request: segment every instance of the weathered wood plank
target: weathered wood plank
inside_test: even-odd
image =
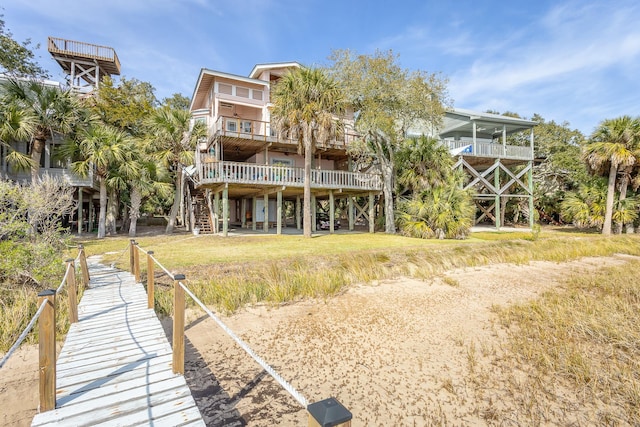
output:
[[[91,280],[78,307],[79,322],[72,325],[57,361],[56,396],[56,409],[35,415],[32,426],[57,425],[68,426],[97,425],[185,425],[204,426],[202,418],[183,376],[174,374],[172,368],[172,350],[167,340],[165,332],[155,313],[147,308],[147,296],[142,285],[135,283],[131,274],[99,266],[90,260]]]

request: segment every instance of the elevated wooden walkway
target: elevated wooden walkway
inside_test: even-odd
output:
[[[90,284],[78,306],[79,322],[72,325],[57,360],[56,409],[36,415],[31,426],[54,425],[58,426],[139,425],[185,426],[205,426],[202,418],[183,376],[174,374],[172,370],[172,351],[161,325],[154,311],[147,308],[147,296],[142,285],[136,282],[131,274],[101,265],[95,260],[89,259],[89,269],[91,276]]]

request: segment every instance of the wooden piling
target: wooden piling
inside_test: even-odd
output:
[[[38,302],[39,306],[46,300],[46,306],[41,315],[39,321],[39,406],[40,412],[43,412],[55,409],[56,399],[56,324],[55,301],[56,291],[51,289],[42,291],[38,295]]]
[[[184,354],[185,350],[184,345],[184,331],[185,309],[185,299],[184,290],[180,285],[180,280],[185,280],[185,276],[182,274],[176,274],[174,277],[174,306],[173,329],[173,373],[184,375]]]
[[[148,306],[149,309],[154,309],[154,262],[153,257],[154,251],[147,251],[147,284]]]
[[[67,290],[69,306],[69,320],[72,324],[78,322],[77,293],[77,289],[75,277],[75,259],[68,259],[66,260],[68,276],[67,277]]]

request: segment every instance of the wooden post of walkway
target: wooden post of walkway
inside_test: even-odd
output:
[[[147,251],[147,283],[148,305],[148,309],[154,309],[154,262],[153,257],[154,251]]]
[[[139,254],[140,252],[139,247],[137,242],[134,242],[132,248],[133,246],[134,252],[134,269],[133,273],[135,278],[135,283],[140,283],[140,258]]]
[[[78,246],[80,253],[80,263],[83,281],[84,287],[88,287],[90,279],[86,256],[86,253],[82,244],[79,244]]]
[[[67,279],[67,290],[69,306],[69,320],[72,324],[78,322],[77,297],[77,290],[75,276],[75,259],[67,259],[66,261],[68,274]]]
[[[130,270],[131,274],[134,274],[135,270],[134,269],[134,261],[135,241],[134,239],[130,239],[130,247],[129,245],[130,253]]]
[[[185,276],[182,274],[176,274],[174,277],[174,308],[173,331],[173,373],[184,375],[184,355],[185,351],[184,344],[184,330],[185,308],[185,301],[184,290],[180,284],[180,280],[185,280]]]
[[[39,321],[39,410],[43,412],[55,409],[56,389],[56,352],[55,348],[56,342],[56,324],[55,301],[56,291],[51,289],[42,291],[38,295],[38,306],[42,305],[43,301],[47,301],[46,306],[41,315]]]

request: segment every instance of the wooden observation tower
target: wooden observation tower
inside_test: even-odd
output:
[[[59,38],[48,37],[48,50],[52,56],[58,63],[69,77],[69,83],[72,89],[80,92],[87,93],[98,88],[100,80],[105,76],[116,75],[120,75],[120,61],[114,49],[110,47],[102,46]]]

